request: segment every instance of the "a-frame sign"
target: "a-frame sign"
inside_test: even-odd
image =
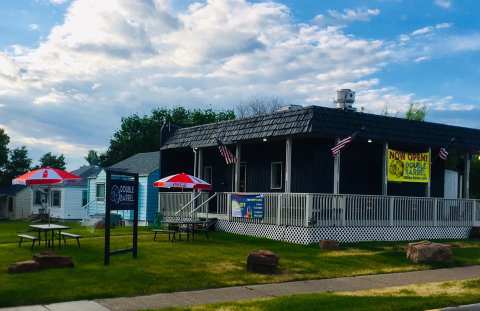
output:
[[[133,258],[137,258],[138,230],[138,174],[109,169],[107,169],[106,171],[105,216],[105,236],[104,259],[104,264],[109,265],[111,255],[132,252]],[[119,210],[123,211],[128,210],[133,211],[133,232],[132,247],[126,249],[110,250],[111,211],[117,211]]]

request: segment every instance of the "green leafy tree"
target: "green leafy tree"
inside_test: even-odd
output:
[[[59,155],[55,155],[50,152],[48,152],[41,157],[39,161],[40,163],[40,167],[50,167],[65,170],[66,168],[65,158],[63,154]]]
[[[421,104],[417,104],[411,103],[408,110],[407,111],[405,116],[407,120],[421,121],[425,121],[425,120],[427,113],[427,108],[425,105]]]
[[[98,154],[95,150],[90,150],[85,158],[85,159],[89,164],[90,165],[99,165],[101,164],[101,160],[99,155]]]
[[[4,184],[10,184],[12,179],[29,171],[32,163],[32,159],[28,155],[28,151],[25,146],[21,146],[23,147],[13,149],[9,151],[9,158],[7,163],[5,167],[5,179]]]
[[[182,127],[187,127],[234,119],[235,115],[233,111],[223,111],[217,112],[210,109],[203,110],[199,109],[190,110],[181,107],[171,109],[161,108],[153,110],[150,115],[140,116],[135,114],[122,119],[120,128],[113,135],[110,141],[110,145],[108,149],[104,154],[100,155],[101,165],[108,166],[127,158],[137,153],[146,152],[158,151],[160,146],[160,129],[163,123],[170,123]]]
[[[10,139],[6,132],[1,128],[0,129],[0,170],[2,170],[5,166],[8,160],[8,150],[9,152],[8,146]]]

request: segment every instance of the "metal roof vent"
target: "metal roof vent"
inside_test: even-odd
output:
[[[340,89],[336,91],[336,97],[335,102],[337,106],[338,109],[342,109],[348,111],[356,111],[356,108],[352,107],[355,101],[355,92],[350,89]]]
[[[292,105],[287,105],[283,106],[276,110],[278,112],[283,112],[293,110],[301,109],[304,107],[300,105],[290,104]]]

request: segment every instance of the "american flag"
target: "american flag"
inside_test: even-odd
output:
[[[448,156],[448,152],[446,148],[442,147],[441,147],[438,154],[439,158],[441,158],[443,160],[447,160]]]
[[[341,150],[348,146],[355,138],[358,134],[358,130],[357,132],[355,132],[350,136],[338,141],[332,149],[331,147],[331,152],[334,157],[340,154]]]
[[[233,153],[229,150],[227,146],[222,143],[221,141],[217,140],[218,146],[219,151],[221,155],[225,160],[226,164],[232,164],[236,162],[236,158]]]

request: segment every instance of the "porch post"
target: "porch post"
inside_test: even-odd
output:
[[[429,174],[430,172],[429,180],[426,186],[426,197],[431,197],[431,188],[432,170],[432,165],[431,152],[431,148],[430,146],[428,151],[429,155],[429,163],[428,161],[429,167]]]
[[[242,144],[238,143],[236,145],[236,155],[235,169],[234,173],[235,175],[234,179],[235,183],[234,186],[234,190],[235,192],[239,192],[240,190],[240,175],[241,155],[241,145]]]
[[[389,147],[388,142],[385,142],[383,148],[383,154],[382,179],[382,195],[386,196],[387,194],[388,196],[388,149]]]
[[[470,174],[471,164],[470,153],[468,152],[466,152],[464,158],[464,178],[463,185],[464,183],[463,189],[464,193],[463,198],[468,199],[470,198]]]
[[[292,172],[291,168],[292,162],[292,146],[293,140],[292,142],[292,137],[288,137],[286,140],[285,149],[286,149],[285,162],[285,193],[290,193],[291,191],[291,180]]]
[[[194,154],[194,161],[193,176],[197,177],[197,164],[198,166],[197,157],[197,149],[193,147],[192,149]]]
[[[203,165],[204,167],[203,158],[203,150],[202,148],[198,148],[197,152],[198,154],[198,171],[196,176],[201,179],[203,178]]]
[[[340,177],[341,155],[339,152],[334,158],[334,186],[333,193],[335,194],[339,194],[340,192]],[[339,139],[337,138],[336,140],[338,141]]]

